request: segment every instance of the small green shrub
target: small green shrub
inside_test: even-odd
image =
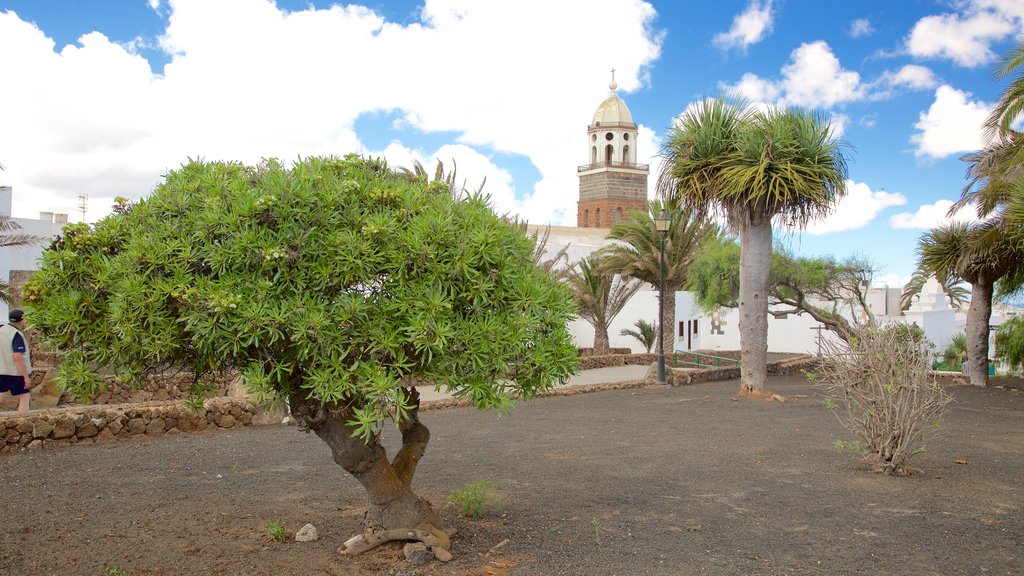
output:
[[[834,441],[833,446],[836,451],[842,453],[857,453],[855,454],[863,453],[865,448],[863,444],[859,441],[852,441],[838,440],[838,439]]]
[[[128,572],[116,566],[108,566],[104,571],[105,576],[129,576]]]
[[[268,536],[270,540],[277,542],[283,541],[285,539],[286,533],[282,523],[277,521],[273,521],[268,523],[266,527]]]
[[[446,506],[458,508],[463,516],[474,518],[482,517],[486,511],[499,503],[489,483],[484,482],[467,485],[463,490],[452,490],[449,494]]]

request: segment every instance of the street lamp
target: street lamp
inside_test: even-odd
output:
[[[665,356],[664,351],[665,347],[664,312],[665,275],[664,270],[664,253],[665,235],[669,228],[671,220],[668,214],[663,210],[658,216],[654,217],[655,227],[659,233],[660,239],[659,278],[660,283],[659,294],[659,320],[660,342],[658,357],[657,385],[666,385],[665,368]]]

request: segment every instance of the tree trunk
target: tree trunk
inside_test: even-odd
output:
[[[593,346],[593,355],[606,354],[610,351],[608,329],[607,325],[598,323],[594,325],[595,332]]]
[[[739,323],[741,354],[741,378],[740,395],[766,396],[767,360],[767,342],[768,288],[772,254],[772,232],[770,219],[757,217],[745,222],[740,234],[741,247],[739,289]]]
[[[981,274],[972,285],[971,301],[968,309],[965,330],[967,339],[968,371],[971,384],[983,387],[988,386],[989,320],[990,322],[994,283],[986,275]]]
[[[339,551],[350,554],[359,554],[389,540],[420,540],[427,544],[439,559],[450,559],[447,535],[429,502],[419,497],[412,491],[411,484],[419,460],[425,452],[430,436],[429,431],[418,419],[419,398],[415,388],[409,388],[415,408],[410,413],[410,418],[399,425],[402,435],[402,447],[390,463],[377,435],[368,442],[352,435],[354,428],[346,422],[354,418],[353,407],[342,405],[322,405],[317,399],[306,399],[303,392],[291,397],[291,411],[305,431],[311,430],[330,447],[334,461],[360,482],[368,494],[369,506],[366,518],[366,532],[347,541]]]
[[[664,325],[659,332],[665,343],[664,351],[665,355],[666,370],[670,369],[673,364],[673,358],[675,343],[675,305],[676,295],[675,290],[667,286],[664,295]]]

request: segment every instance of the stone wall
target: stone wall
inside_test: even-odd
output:
[[[235,428],[274,419],[263,412],[258,406],[243,398],[224,398],[207,401],[201,411],[193,412],[176,402],[136,404],[122,406],[59,408],[31,412],[24,416],[9,412],[0,414],[0,452],[44,447],[56,444],[92,443],[138,437],[153,437],[176,433]]]

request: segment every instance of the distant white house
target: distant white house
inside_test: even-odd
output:
[[[50,240],[61,232],[68,219],[67,214],[46,212],[41,212],[38,219],[12,218],[22,229],[16,232],[40,237],[40,242],[24,246],[0,248],[0,279],[13,286],[20,286],[30,274],[38,269],[38,261],[44,248],[49,245]],[[0,214],[11,217],[13,188],[7,186],[0,186]],[[6,303],[0,302],[0,323],[6,323],[8,308]]]

